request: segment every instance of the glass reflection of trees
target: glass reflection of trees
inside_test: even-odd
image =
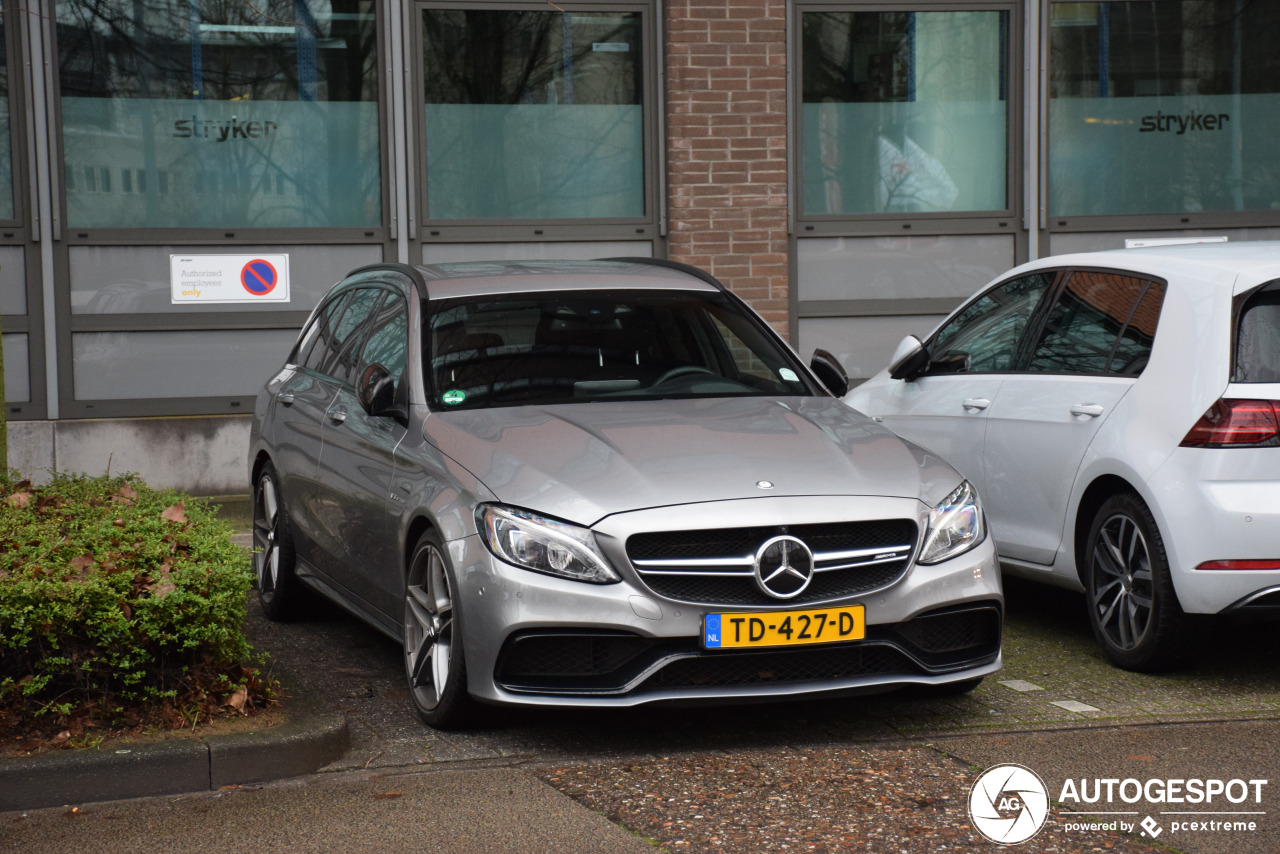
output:
[[[301,100],[346,101],[376,100],[376,33],[372,0],[314,0],[310,4],[288,0],[266,0],[252,5],[244,0],[196,0],[190,3],[164,0],[64,0],[57,5],[59,68],[63,97],[146,98],[232,100]]]

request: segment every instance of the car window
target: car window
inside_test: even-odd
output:
[[[939,329],[928,345],[930,362],[926,374],[1005,371],[1015,370],[1020,340],[1032,316],[1054,281],[1056,271],[1043,271],[999,284],[972,302]]]
[[[432,400],[446,409],[616,399],[815,394],[793,356],[733,301],[721,294],[665,291],[550,292],[436,300],[431,303],[428,325],[428,353]]]
[[[381,364],[398,383],[407,361],[408,345],[408,315],[406,302],[400,295],[392,294],[387,297],[370,324],[370,333],[363,347],[357,366],[357,377],[369,364]]]
[[[1087,374],[1117,373],[1135,375],[1146,365],[1163,297],[1163,285],[1141,278],[1099,271],[1073,271],[1065,282],[1049,311],[1028,363],[1029,371]]]
[[[1121,332],[1113,355],[1108,368],[1108,373],[1131,376],[1139,375],[1149,360],[1166,291],[1164,282],[1151,282]]]
[[[360,345],[368,331],[367,321],[373,314],[387,292],[377,288],[363,288],[355,291],[335,328],[331,348],[336,354],[323,366],[322,371],[342,382],[354,382],[356,364],[360,351]]]
[[[1236,367],[1233,381],[1245,383],[1280,383],[1280,290],[1279,283],[1274,283],[1265,289],[1257,291],[1248,298],[1239,316],[1236,344]]]
[[[318,370],[332,353],[331,349],[334,333],[334,327],[350,295],[349,291],[328,301],[316,315],[301,339],[296,352],[295,363],[313,369]]]

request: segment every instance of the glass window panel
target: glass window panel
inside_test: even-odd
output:
[[[209,305],[172,303],[170,255],[252,254],[257,255],[284,254],[289,256],[289,303],[237,304],[234,310],[248,313],[287,310],[309,311],[322,299],[340,278],[353,269],[382,261],[382,246],[369,244],[302,245],[276,244],[257,244],[227,247],[182,244],[139,247],[135,245],[71,246],[69,252],[71,310],[73,314],[120,314],[201,313],[210,311]],[[11,270],[5,260],[4,249],[0,247],[0,300]]]
[[[943,373],[1006,371],[1015,368],[1021,338],[1029,320],[1054,280],[1054,273],[1044,271],[997,285],[970,304],[940,328],[928,346],[931,359],[928,372]]]
[[[1269,211],[1280,209],[1280,151],[1274,142],[1280,133],[1280,56],[1274,47],[1280,36],[1280,3],[1230,0],[1170,0],[1166,2],[1057,3],[1050,7],[1050,209],[1053,216],[1120,215],[1202,212]]]
[[[949,235],[869,237],[801,238],[796,241],[797,287],[800,300],[892,299],[957,297],[959,302],[970,296],[984,284],[993,280],[1016,263],[1014,236],[1002,235]]]
[[[802,16],[802,146],[803,211],[807,214],[857,214],[1007,209],[1008,39],[1009,13],[998,11],[894,12],[805,12]]]
[[[1234,381],[1245,383],[1280,383],[1280,290],[1274,290],[1274,283],[1271,289],[1260,292],[1251,297],[1240,315],[1236,349],[1236,364]]]
[[[0,336],[0,344],[4,351],[4,368],[5,398],[7,402],[30,402],[29,336],[25,333],[12,333]]]
[[[318,312],[298,343],[295,351],[294,362],[318,372],[334,351],[334,326],[350,296],[350,292],[346,292],[331,300]]]
[[[431,219],[631,218],[644,216],[643,97],[642,29],[640,13],[427,9],[422,12],[428,209]]]
[[[367,330],[365,322],[383,298],[385,291],[373,288],[363,288],[355,291],[346,309],[339,319],[330,343],[330,350],[337,353],[335,358],[327,360],[322,369],[326,373],[341,381],[351,382],[360,342]]]
[[[26,273],[25,264],[25,248],[18,246],[0,247],[0,314],[17,316],[28,314]]]
[[[1136,316],[1135,306],[1149,286],[1146,280],[1106,273],[1076,272],[1071,275],[1049,312],[1028,366],[1031,371],[1095,374],[1107,373],[1122,332],[1132,323],[1131,335],[1126,339],[1126,358],[1122,359],[1122,365],[1140,361],[1149,349],[1158,316],[1159,302],[1149,303],[1141,318]]]
[[[174,331],[152,332],[88,332],[72,334],[72,360],[75,400],[254,396],[270,374],[283,363],[296,336],[296,329],[264,330]]]
[[[1153,281],[1149,286],[1122,330],[1108,369],[1110,373],[1131,376],[1138,376],[1148,363],[1165,294],[1165,284]]]
[[[224,4],[206,0],[58,0],[57,22],[67,217],[71,227],[219,227],[373,226],[381,222],[378,98],[375,15],[372,0],[264,0],[259,4]]]
[[[357,376],[370,364],[381,364],[398,381],[407,362],[408,344],[408,317],[406,303],[400,296],[390,295],[373,322],[370,335],[364,346],[358,367]]]
[[[6,28],[3,17],[0,17],[0,219],[11,219],[15,217],[10,123],[9,92],[7,65]],[[5,10],[5,4],[0,4],[0,11]]]

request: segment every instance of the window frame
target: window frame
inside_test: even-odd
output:
[[[1115,270],[1087,267],[1071,267],[1064,269],[1042,314],[1038,330],[1033,338],[1028,338],[1022,350],[1022,361],[1019,372],[1041,376],[1127,377],[1135,379],[1141,375],[1142,370],[1135,374],[1128,374],[1109,370],[1118,355],[1121,338],[1129,327],[1135,313],[1154,288],[1160,289],[1160,306],[1157,314],[1155,331],[1152,336],[1152,345],[1159,330],[1159,321],[1168,292],[1168,282],[1163,278],[1134,271]],[[1049,320],[1053,310],[1066,292],[1072,278],[1080,273],[1123,277],[1144,283],[1115,336],[1107,360],[1107,370],[1103,371],[1033,371],[1029,367],[1039,345],[1049,329]]]
[[[948,2],[944,0],[920,0],[897,6],[874,0],[799,0],[792,7],[790,23],[792,79],[789,88],[789,158],[791,162],[790,216],[793,234],[801,236],[833,236],[927,234],[1019,234],[1019,212],[1023,194],[1024,126],[1023,110],[1024,86],[1022,68],[1024,18],[1022,4],[1003,0],[988,2]],[[1004,81],[1006,111],[1005,204],[1001,209],[949,211],[815,214],[804,212],[803,133],[803,68],[804,62],[803,15],[814,12],[842,12],[865,13],[890,12],[988,12],[1003,12],[1008,15]]]
[[[662,7],[654,0],[621,0],[603,3],[586,0],[566,0],[552,4],[522,0],[415,0],[408,8],[407,24],[411,53],[406,70],[413,75],[409,88],[408,120],[413,124],[414,149],[410,153],[412,177],[409,190],[410,232],[422,244],[482,241],[513,242],[526,241],[659,240],[661,227],[664,183],[663,139],[661,135],[663,105],[659,69],[662,59],[659,50]],[[428,129],[426,125],[424,84],[425,66],[421,15],[428,9],[505,12],[634,13],[640,15],[642,78],[641,111],[643,126],[642,183],[643,215],[638,217],[603,218],[489,219],[435,219],[428,208],[427,167]]]
[[[1046,377],[1077,376],[1136,379],[1143,373],[1127,374],[1114,372],[1048,371],[1030,371],[1029,364],[1035,348],[1044,334],[1049,316],[1071,278],[1075,273],[1087,273],[1125,277],[1147,282],[1115,338],[1117,343],[1133,313],[1155,286],[1163,289],[1153,342],[1159,334],[1159,319],[1162,315],[1169,291],[1168,280],[1159,276],[1130,269],[1087,266],[1048,266],[1004,278],[977,293],[940,323],[923,343],[925,350],[931,354],[938,335],[947,323],[994,290],[1010,283],[1029,276],[1043,273],[1052,275],[1052,281],[1033,310],[1015,348],[1016,356],[1010,369],[1001,371],[939,372],[924,371],[919,377],[932,377],[1015,374]],[[1114,343],[1108,365],[1114,360],[1117,348]]]
[[[76,398],[73,337],[87,332],[236,332],[258,330],[294,331],[297,337],[316,307],[293,308],[291,303],[278,309],[239,313],[233,306],[192,307],[188,310],[162,313],[79,314],[72,311],[71,253],[79,247],[171,248],[181,253],[238,254],[268,251],[303,254],[312,246],[361,248],[377,247],[382,258],[395,258],[397,250],[395,212],[405,186],[394,174],[393,153],[396,145],[392,117],[391,37],[395,10],[377,1],[370,7],[374,15],[376,62],[380,223],[372,226],[258,227],[74,228],[67,225],[66,171],[61,86],[58,71],[59,52],[56,21],[48,24],[47,63],[51,68],[46,78],[51,126],[49,136],[50,192],[52,203],[53,274],[57,304],[45,308],[54,312],[57,335],[58,395],[61,418],[76,418],[245,414],[252,411],[255,395],[154,398]],[[339,280],[349,272],[350,267],[335,271],[330,282]]]
[[[1043,19],[1042,32],[1038,37],[1042,40],[1043,72],[1040,76],[1042,115],[1040,119],[1042,144],[1041,183],[1041,221],[1044,231],[1050,234],[1117,232],[1146,233],[1156,231],[1213,228],[1254,228],[1280,225],[1280,213],[1265,210],[1245,211],[1183,211],[1175,213],[1062,215],[1054,213],[1051,207],[1051,171],[1054,141],[1050,119],[1052,103],[1050,88],[1053,71],[1051,43],[1051,30],[1053,7],[1074,0],[1048,0]],[[1102,0],[1102,2],[1125,3],[1137,0]]]
[[[928,366],[919,378],[931,377],[989,375],[1024,373],[1022,367],[1026,361],[1028,342],[1033,339],[1038,340],[1045,315],[1054,303],[1065,276],[1070,268],[1047,267],[1042,269],[1028,271],[1004,278],[981,290],[940,323],[924,342],[924,348],[930,355],[929,365],[933,365],[933,350],[939,335],[950,321],[964,313],[968,308],[998,289],[1017,281],[1039,275],[1048,275],[1049,282],[1029,314],[1026,324],[1014,344],[1014,356],[1009,369],[998,371],[930,371]]]

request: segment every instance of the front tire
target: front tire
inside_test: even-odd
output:
[[[306,594],[296,575],[296,560],[288,515],[281,498],[279,478],[272,463],[267,461],[260,472],[254,489],[253,518],[254,564],[259,601],[266,616],[273,621],[287,621],[300,615]]]
[[[456,586],[442,545],[433,531],[421,537],[410,561],[404,600],[403,646],[406,675],[412,700],[419,717],[430,726],[440,729],[454,728],[463,723],[473,711],[474,702],[467,691],[466,666],[456,600]]]
[[[1150,510],[1137,494],[1123,492],[1108,499],[1099,509],[1088,535],[1086,557],[1086,594],[1091,626],[1108,659],[1119,668],[1142,672],[1158,672],[1176,667],[1185,656],[1190,621],[1178,602],[1162,540]]]

